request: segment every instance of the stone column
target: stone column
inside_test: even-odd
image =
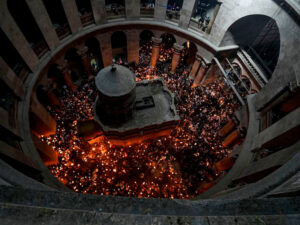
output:
[[[108,33],[101,34],[96,36],[100,44],[101,51],[103,63],[104,67],[106,67],[110,65],[112,65],[112,58],[113,60],[112,52],[111,41],[111,37],[112,33],[110,32],[106,32]]]
[[[62,0],[62,4],[68,21],[68,23],[73,34],[78,32],[82,27],[82,26],[78,10],[76,3],[74,0]]]
[[[7,1],[0,1],[0,16],[1,14],[0,26],[3,31],[8,38],[21,56],[26,64],[30,69],[32,71],[34,71],[37,67],[39,63],[39,59],[38,58],[32,49],[21,31],[10,14],[7,7]]]
[[[193,64],[193,66],[189,75],[189,78],[193,80],[194,80],[199,69],[200,64],[201,62],[201,58],[202,58],[198,52],[196,55],[196,56],[195,60]]]
[[[234,145],[237,140],[238,142],[238,139],[242,138],[242,137],[238,129],[233,130],[225,139],[224,139],[222,143],[223,147],[228,147]]]
[[[76,90],[76,86],[71,79],[70,74],[70,69],[68,67],[68,63],[65,61],[63,64],[58,66],[58,69],[62,72],[63,76],[63,78],[68,88],[72,91]]]
[[[26,0],[28,6],[29,6],[31,13],[32,11],[33,16],[43,35],[47,44],[51,50],[54,50],[55,48],[59,43],[59,39],[55,30],[49,17],[46,9],[42,1],[38,0]]]
[[[95,22],[97,24],[101,24],[106,22],[106,15],[105,0],[91,0],[91,5]]]
[[[236,127],[236,122],[235,124],[234,120],[230,119],[221,129],[219,132],[219,136],[224,137]]]
[[[91,72],[90,63],[88,55],[88,47],[85,46],[83,47],[77,51],[78,55],[81,57],[82,63],[83,66],[88,75],[88,77],[89,79],[94,77],[92,73]]]
[[[137,65],[139,62],[139,30],[130,30],[126,32],[127,40],[127,55],[128,63],[135,62]]]
[[[209,65],[204,62],[202,58],[199,70],[195,79],[193,83],[192,88],[194,88],[198,86],[202,80],[207,71],[209,67]]]
[[[136,18],[140,17],[140,0],[125,0],[125,4],[126,16],[128,18]]]
[[[157,61],[159,57],[160,51],[160,45],[162,41],[162,39],[160,38],[152,37],[152,43],[153,41],[152,50],[151,61],[150,66],[154,68],[156,65]]]
[[[0,79],[4,81],[7,85],[14,93],[19,99],[23,99],[25,90],[24,91],[24,86],[22,80],[19,79],[19,78],[14,72],[6,63],[2,58],[1,56],[0,59]]]
[[[174,74],[177,67],[179,63],[181,55],[181,51],[182,51],[184,47],[176,43],[174,43],[173,47],[174,49],[172,58],[171,69],[171,74]]]
[[[180,12],[180,17],[179,26],[185,29],[188,28],[192,14],[194,8],[195,2],[195,0],[185,0],[183,6],[182,4],[182,8]]]
[[[156,0],[155,2],[154,15],[154,19],[157,20],[161,21],[165,20],[166,14],[167,4],[168,0]]]
[[[212,18],[211,18],[206,30],[206,33],[210,33],[215,20],[218,13],[221,5],[222,3],[222,1],[220,0],[218,0],[213,13]]]

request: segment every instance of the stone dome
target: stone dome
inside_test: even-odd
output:
[[[101,70],[98,74],[95,79],[95,83],[98,90],[103,94],[107,96],[114,97],[123,96],[129,93],[135,88],[136,84],[135,78],[135,74],[127,68],[123,66],[119,65],[112,65],[114,66],[109,66]]]

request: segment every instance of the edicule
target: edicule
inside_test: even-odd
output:
[[[115,145],[132,145],[152,138],[156,138],[169,135],[172,129],[176,127],[180,119],[176,111],[174,100],[174,95],[167,88],[161,78],[153,80],[147,80],[136,82],[134,73],[124,66],[118,65],[112,65],[101,70],[95,79],[95,83],[98,90],[98,96],[94,105],[95,116],[94,120],[82,122],[79,126],[79,133],[87,140],[91,143],[97,142],[97,138],[103,135],[109,139],[109,141]]]

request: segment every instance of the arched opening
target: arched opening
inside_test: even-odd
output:
[[[39,28],[28,6],[25,1],[26,0],[9,0],[11,1],[7,1],[9,11],[20,29],[34,51],[39,58],[41,58],[49,49]]]
[[[70,48],[66,53],[65,58],[68,62],[69,67],[71,71],[71,78],[73,82],[74,83],[78,86],[80,85],[82,80],[87,78],[86,72],[83,66],[82,61],[80,56],[77,52],[77,49],[73,48]]]
[[[152,31],[149,30],[145,30],[141,32],[139,38],[140,36],[140,44],[139,42],[140,46],[141,46],[147,43],[151,42],[151,40],[154,35]]]
[[[77,7],[79,12],[80,18],[83,26],[87,26],[93,23],[94,23],[94,21],[92,9],[90,0],[76,0]]]
[[[162,46],[167,49],[169,49],[173,47],[173,45],[176,41],[175,37],[171,34],[167,33],[165,33],[161,35],[162,41]]]
[[[36,89],[36,96],[38,100],[42,105],[46,107],[50,105],[49,101],[48,100],[47,90],[45,86],[43,85],[39,85]]]
[[[243,49],[244,49],[260,68],[264,72],[267,79],[270,79],[275,68],[277,64],[278,59],[280,50],[280,35],[278,27],[275,20],[267,16],[263,15],[249,15],[238,20],[231,25],[227,31],[220,45],[223,46],[234,44],[239,45]]]
[[[63,87],[65,85],[65,81],[63,77],[62,71],[58,69],[58,65],[56,64],[54,64],[49,67],[47,75],[48,78],[51,79],[54,89],[53,91],[56,96],[58,97],[62,95]]]
[[[125,33],[121,31],[117,31],[113,33],[111,37],[111,41],[113,60],[117,63],[122,64],[126,64],[127,62],[127,38]]]
[[[125,15],[125,0],[105,0],[106,14],[107,18],[115,18],[124,17]]]
[[[197,51],[197,47],[196,46],[193,42],[188,41],[183,44],[184,48],[182,52],[182,55],[183,63],[188,66],[192,65],[195,60],[196,55]]]
[[[139,41],[140,46],[139,53],[139,64],[143,66],[148,66],[150,62],[151,58],[151,54],[150,54],[152,50],[152,38],[154,35],[152,31],[148,30],[145,30],[141,32],[139,38],[140,36],[140,43]]]
[[[1,28],[0,31],[0,46],[1,52],[0,50],[0,55],[7,64],[15,73],[22,80],[26,78],[29,73],[29,70],[24,61],[5,34],[2,30]]]
[[[88,48],[88,53],[90,64],[91,69],[92,67],[92,72],[93,72],[95,76],[99,71],[100,70],[104,67],[103,63],[102,56],[100,48],[100,45],[97,39],[93,38],[91,38],[87,40],[85,44]]]
[[[183,0],[168,0],[166,12],[166,19],[172,20],[176,22],[179,22],[180,12],[183,4]]]
[[[140,3],[140,14],[143,16],[149,17],[153,17],[154,14],[155,0],[141,0]]]
[[[216,6],[218,1],[216,0],[196,0],[195,3],[190,22],[190,25],[203,31],[207,31],[206,30],[210,21],[212,17]]]
[[[43,0],[43,2],[47,11],[51,21],[54,27],[59,38],[60,39],[62,39],[69,35],[71,33],[66,16],[64,11],[63,6],[60,0]]]

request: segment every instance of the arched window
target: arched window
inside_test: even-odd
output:
[[[277,64],[278,59],[280,50],[280,34],[275,20],[267,16],[263,15],[249,15],[238,20],[231,25],[227,31],[221,43],[222,46],[230,45],[234,44],[238,45],[247,52],[264,73],[266,78],[269,80]]]
[[[5,34],[2,30],[1,28],[0,31],[0,50],[1,48],[0,54],[3,59],[6,63],[15,73],[20,79],[25,79],[29,73],[29,70],[24,61]]]
[[[71,33],[66,16],[62,5],[61,0],[43,0],[43,2],[50,18],[53,25],[60,40],[61,39],[62,39],[69,35]]]
[[[97,74],[99,70],[100,70],[104,67],[102,57],[102,55],[99,42],[96,38],[91,38],[87,40],[85,44],[88,48],[88,54],[90,62],[90,65],[95,76]]]
[[[141,0],[140,3],[140,14],[144,17],[153,17],[154,13],[155,4],[155,0]]]
[[[49,49],[39,28],[28,6],[25,1],[26,0],[9,0],[11,1],[7,1],[9,11],[20,29],[27,40],[38,57],[41,58]]]
[[[125,15],[125,0],[105,0],[106,14],[108,19],[109,18],[115,18],[124,17]]]
[[[87,26],[93,23],[94,23],[94,21],[92,9],[90,0],[76,0],[77,7],[79,12],[80,18],[83,26]]]
[[[123,64],[127,64],[127,38],[125,33],[121,31],[117,31],[113,33],[111,37],[111,42],[113,59],[114,59],[116,63]]]

